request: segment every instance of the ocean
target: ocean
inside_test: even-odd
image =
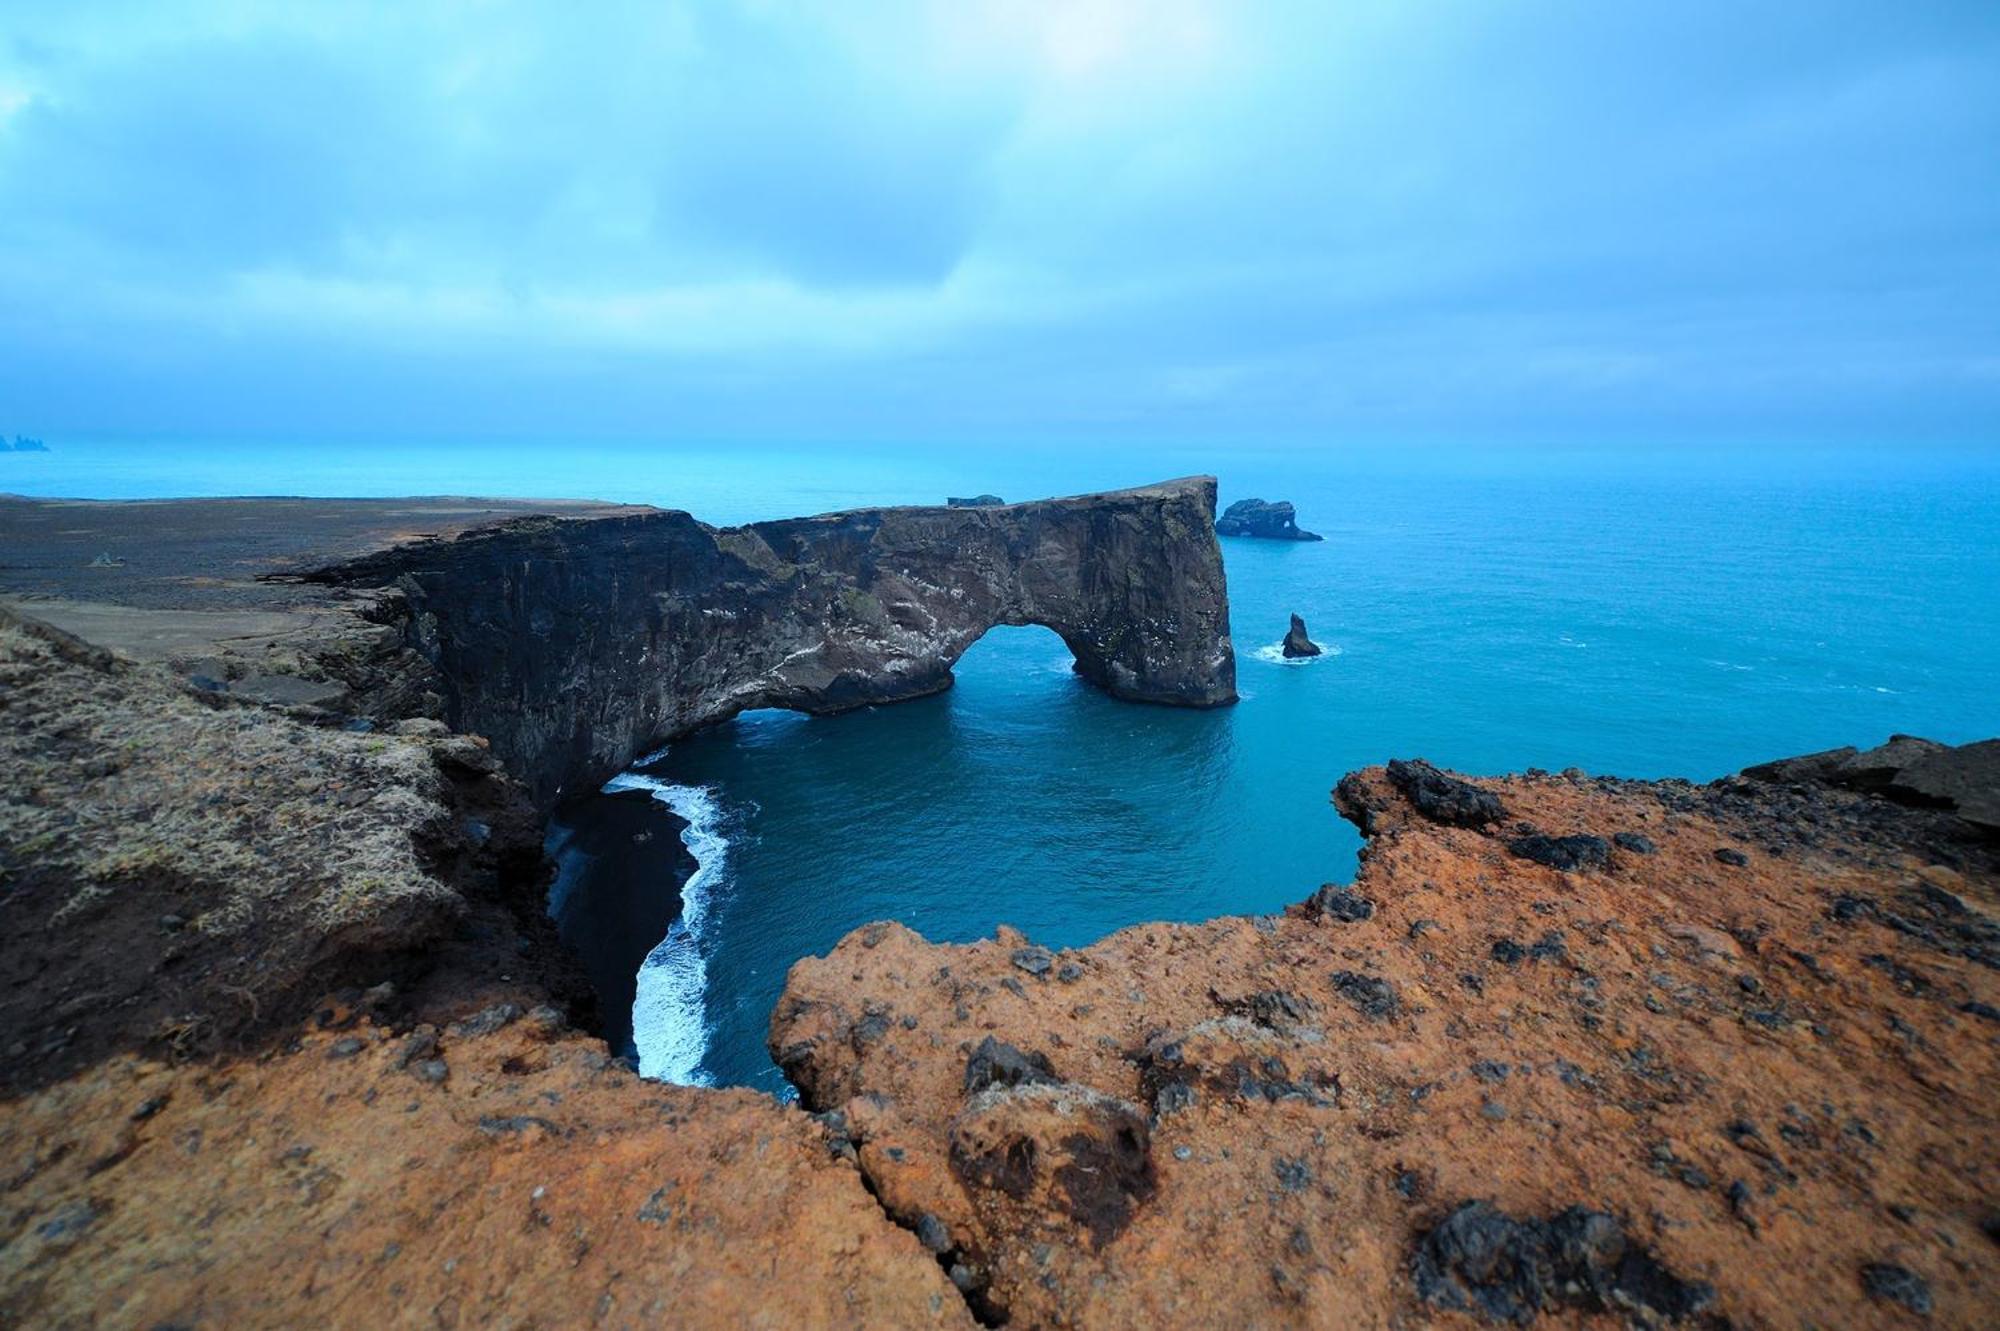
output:
[[[0,492],[111,498],[230,494],[566,496],[664,504],[719,524],[990,491],[1012,500],[1113,488],[1202,471],[1220,476],[1222,498],[1290,499],[1318,544],[1224,540],[1242,702],[1208,713],[1117,703],[1074,678],[1061,640],[1042,628],[996,629],[967,653],[947,694],[828,719],[758,712],[677,742],[612,785],[647,790],[684,817],[696,871],[677,895],[673,848],[625,837],[570,866],[563,891],[587,914],[593,889],[641,894],[657,878],[656,925],[632,984],[630,1049],[649,1076],[788,1091],[764,1049],[765,1027],[789,966],[870,920],[895,919],[936,940],[972,940],[1008,923],[1050,947],[1082,945],[1132,923],[1273,911],[1353,872],[1358,839],[1327,802],[1341,773],[1403,755],[1475,773],[1539,767],[1704,781],[1773,757],[1911,732],[1956,743],[2000,734],[2000,463],[1991,452],[1157,448],[650,448],[630,445],[268,449],[239,445],[160,447],[53,443],[50,455],[0,455]],[[1295,611],[1327,653],[1307,664],[1282,663],[1274,650]],[[562,814],[589,823],[589,801]]]

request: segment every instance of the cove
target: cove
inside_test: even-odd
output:
[[[933,939],[969,941],[1007,922],[1048,947],[1083,944],[1135,923],[1275,911],[1353,873],[1357,840],[1327,799],[1340,774],[1394,757],[1423,756],[1460,770],[1495,773],[1536,766],[1708,780],[1762,759],[1906,730],[1960,743],[1992,732],[1998,721],[1981,666],[2000,652],[2000,492],[1947,474],[1896,479],[1859,466],[1777,476],[1727,467],[1656,472],[1569,469],[1522,475],[1383,475],[1306,465],[1233,484],[1225,493],[1291,498],[1320,544],[1223,540],[1240,703],[1212,712],[1122,704],[1078,680],[1062,640],[1042,628],[995,628],[956,663],[957,686],[935,696],[826,718],[759,710],[679,740],[640,774],[708,794],[725,851],[705,927],[702,1078],[790,1092],[763,1048],[771,1008],[789,967],[873,919],[897,919]],[[614,875],[671,917],[678,838],[623,844]],[[1329,654],[1306,665],[1278,663],[1275,649],[1294,610]],[[657,930],[630,954],[639,959],[666,935]],[[594,796],[565,808],[588,822]]]

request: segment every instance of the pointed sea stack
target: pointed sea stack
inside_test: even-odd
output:
[[[1290,625],[1282,643],[1282,655],[1289,659],[1318,657],[1323,650],[1308,637],[1304,621],[1297,613],[1290,615]]]

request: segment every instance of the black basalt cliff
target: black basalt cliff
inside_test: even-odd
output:
[[[544,803],[602,781],[659,743],[746,709],[776,706],[821,714],[931,694],[951,685],[953,663],[994,625],[1044,625],[1063,637],[1083,678],[1122,699],[1204,708],[1236,700],[1223,566],[1214,533],[1215,480],[1201,476],[1118,492],[992,507],[878,508],[717,529],[667,509],[594,517],[530,516],[445,539],[412,542],[307,573],[312,582],[398,589],[405,637],[438,671],[453,727],[489,737],[496,754]]]

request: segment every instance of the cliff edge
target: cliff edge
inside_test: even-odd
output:
[[[674,510],[581,519],[521,518],[446,539],[413,542],[305,574],[308,581],[393,592],[408,642],[435,666],[453,726],[484,735],[540,800],[593,787],[664,741],[751,708],[780,707],[820,714],[921,696],[950,686],[952,664],[994,625],[1044,625],[1063,637],[1083,678],[1124,700],[1202,707],[1235,701],[1235,668],[1221,555],[1213,533],[1215,480],[1199,477],[1128,490],[1015,504],[870,509],[716,529]]]
[[[1052,952],[1011,931],[967,947],[929,943],[899,924],[873,924],[793,968],[770,1030],[773,1056],[851,1146],[882,1205],[935,1248],[984,1320],[1025,1326],[1398,1325],[1435,1318],[1714,1326],[1981,1325],[2000,1281],[2000,1037],[2000,846],[1959,817],[1823,787],[1733,779],[1710,786],[1547,775],[1469,782],[1419,763],[1393,763],[1342,779],[1335,801],[1370,839],[1355,883],[1327,886],[1280,916],[1132,927],[1087,948]]]

